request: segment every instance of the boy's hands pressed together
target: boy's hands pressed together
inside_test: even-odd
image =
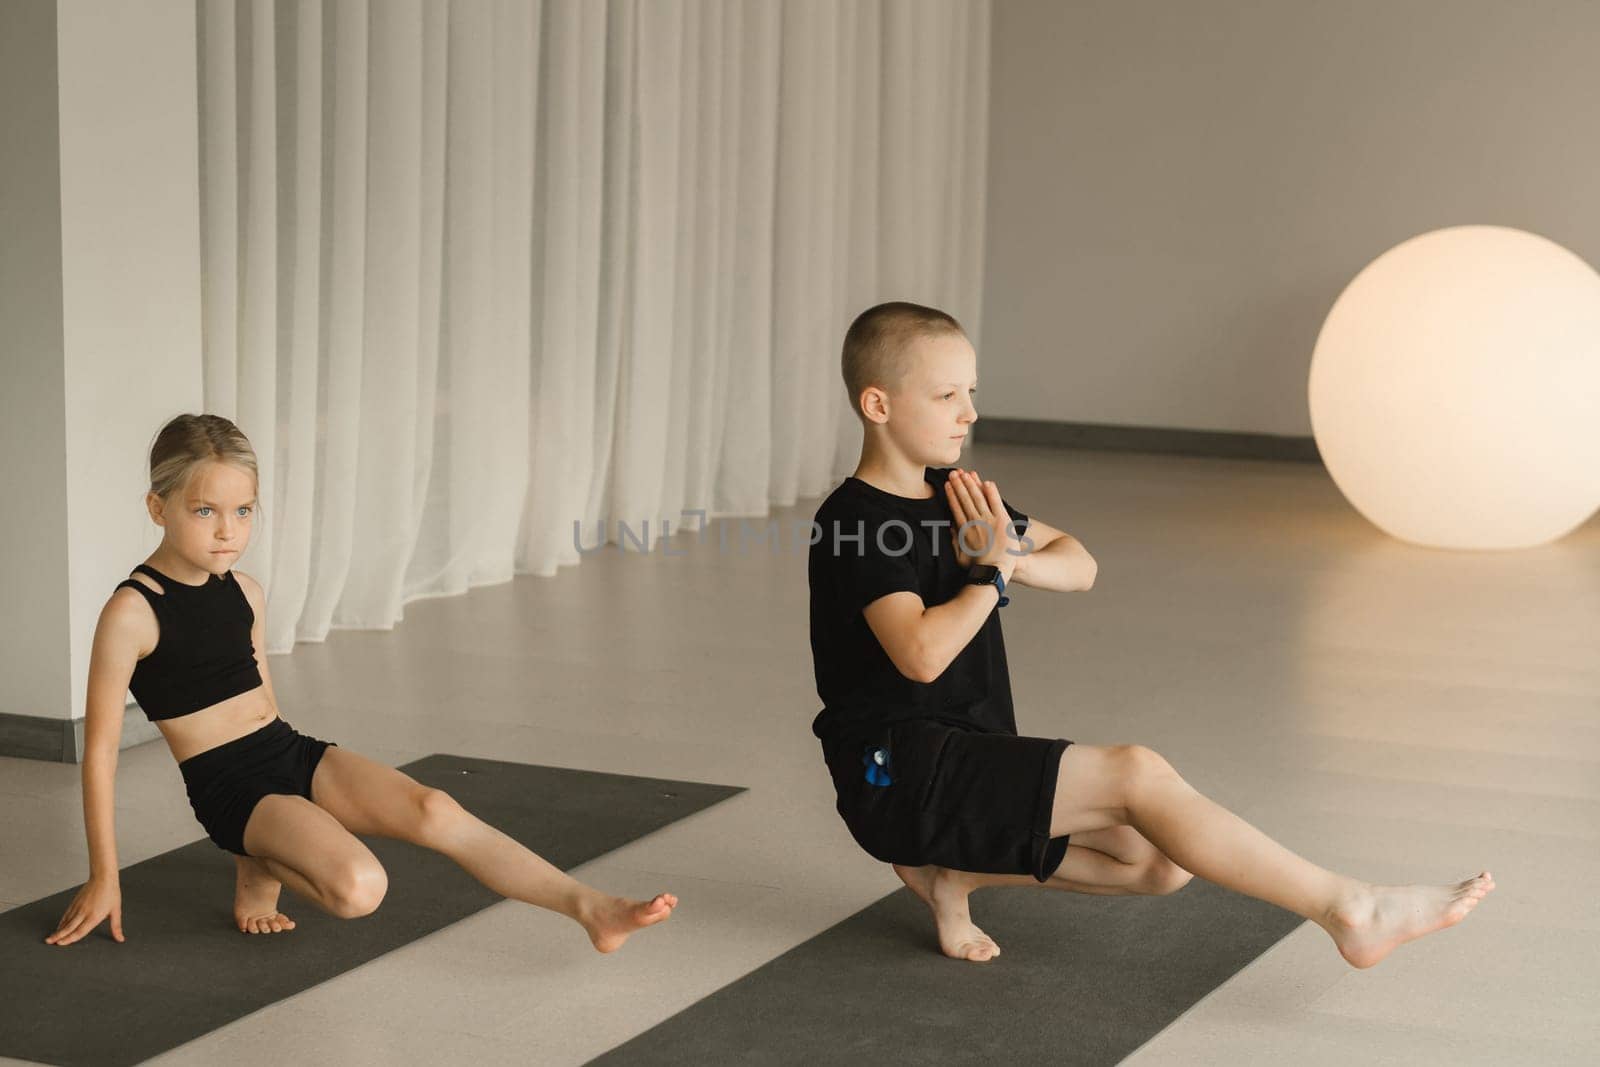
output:
[[[1006,510],[996,483],[980,481],[976,472],[952,469],[946,484],[946,493],[953,517],[952,540],[958,565],[965,568],[977,563],[998,566],[1009,581],[1018,561],[1018,543],[1011,533],[1012,518]],[[967,548],[979,550],[975,556]]]
[[[954,522],[952,534],[958,564],[964,568],[980,562],[1000,566],[1007,583],[1014,581],[1035,588],[1060,591],[1082,591],[1092,588],[1099,567],[1079,540],[1034,516],[1029,519],[1024,539],[1015,538],[1011,528],[1012,516],[1007,512],[996,483],[982,481],[976,472],[956,468],[947,480],[946,491]],[[984,525],[970,526],[966,545],[962,544],[958,533],[963,523],[975,520]],[[987,549],[975,556],[963,548],[977,548],[986,530],[989,534]]]

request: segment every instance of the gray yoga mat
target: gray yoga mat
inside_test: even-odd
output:
[[[377,913],[354,921],[337,920],[284,892],[298,929],[286,935],[245,936],[232,923],[234,862],[206,838],[125,868],[120,874],[128,941],[116,944],[103,923],[96,933],[69,947],[44,945],[78,887],[0,914],[0,1055],[65,1066],[135,1064],[383,955],[501,901],[451,861],[429,850],[376,837],[366,840],[389,873],[389,890]],[[571,868],[743,791],[741,787],[682,782],[433,754],[400,768],[424,784],[446,789],[471,811],[563,869]]]
[[[857,1064],[992,1063],[1115,1064],[1303,922],[1294,914],[1197,880],[1167,897],[1109,897],[1010,887],[979,890],[972,898],[974,920],[1003,948],[1000,958],[981,964],[950,960],[939,953],[928,908],[906,889],[895,892],[591,1062],[609,1067],[637,1064]]]

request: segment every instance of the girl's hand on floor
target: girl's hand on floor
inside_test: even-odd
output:
[[[108,878],[92,878],[80,889],[67,909],[56,931],[44,940],[49,944],[60,945],[70,944],[88,935],[103,921],[109,917],[112,937],[119,942],[125,941],[121,925],[121,899],[119,879],[115,876]]]

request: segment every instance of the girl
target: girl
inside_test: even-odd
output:
[[[256,579],[229,569],[248,544],[257,502],[257,457],[236,425],[215,415],[181,415],[162,428],[151,450],[147,509],[164,534],[158,549],[110,597],[97,622],[89,669],[83,787],[91,875],[46,943],[65,946],[81,939],[109,917],[113,939],[124,941],[113,820],[113,788],[126,695],[129,689],[163,734],[181,773],[195,814],[213,842],[235,855],[237,878],[234,918],[241,933],[280,933],[296,926],[276,905],[283,884],[338,917],[353,918],[376,910],[387,889],[386,873],[356,833],[404,839],[446,854],[496,893],[560,912],[581,923],[598,951],[614,952],[634,930],[668,919],[678,900],[666,892],[644,902],[609,896],[577,881],[463,809],[445,792],[425,787],[397,770],[297,732],[280,718],[264,653],[265,594]]]

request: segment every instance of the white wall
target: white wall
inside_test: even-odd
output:
[[[0,628],[4,670],[0,712],[67,719],[83,717],[89,653],[97,615],[115,585],[160,539],[142,508],[148,446],[162,420],[201,404],[195,7],[191,0],[156,0],[111,4],[90,0],[23,1],[6,5],[0,29],[8,118],[25,135],[5,157],[6,188],[26,195],[5,201],[6,240],[0,259],[7,404],[0,492],[8,503],[0,541],[10,611]]]
[[[1600,4],[1574,0],[1513,4],[1492,0],[1205,0],[995,0],[987,250],[980,398],[984,414],[1048,420],[1309,435],[1305,382],[1318,329],[1342,287],[1375,256],[1414,234],[1461,223],[1494,223],[1540,232],[1600,266],[1600,78],[1594,75]]]
[[[0,714],[65,715],[69,681],[64,410],[61,302],[60,198],[58,161],[54,0],[18,0],[0,5],[0,151],[0,409],[0,517],[0,602],[7,606],[0,618]]]
[[[148,481],[148,446],[161,423],[176,413],[201,410],[201,361],[197,83],[194,3],[183,0],[146,0],[108,5],[99,0],[59,0],[63,302],[65,323],[67,516],[72,642],[72,716],[81,717],[94,620],[110,591],[160,540],[140,503]]]

